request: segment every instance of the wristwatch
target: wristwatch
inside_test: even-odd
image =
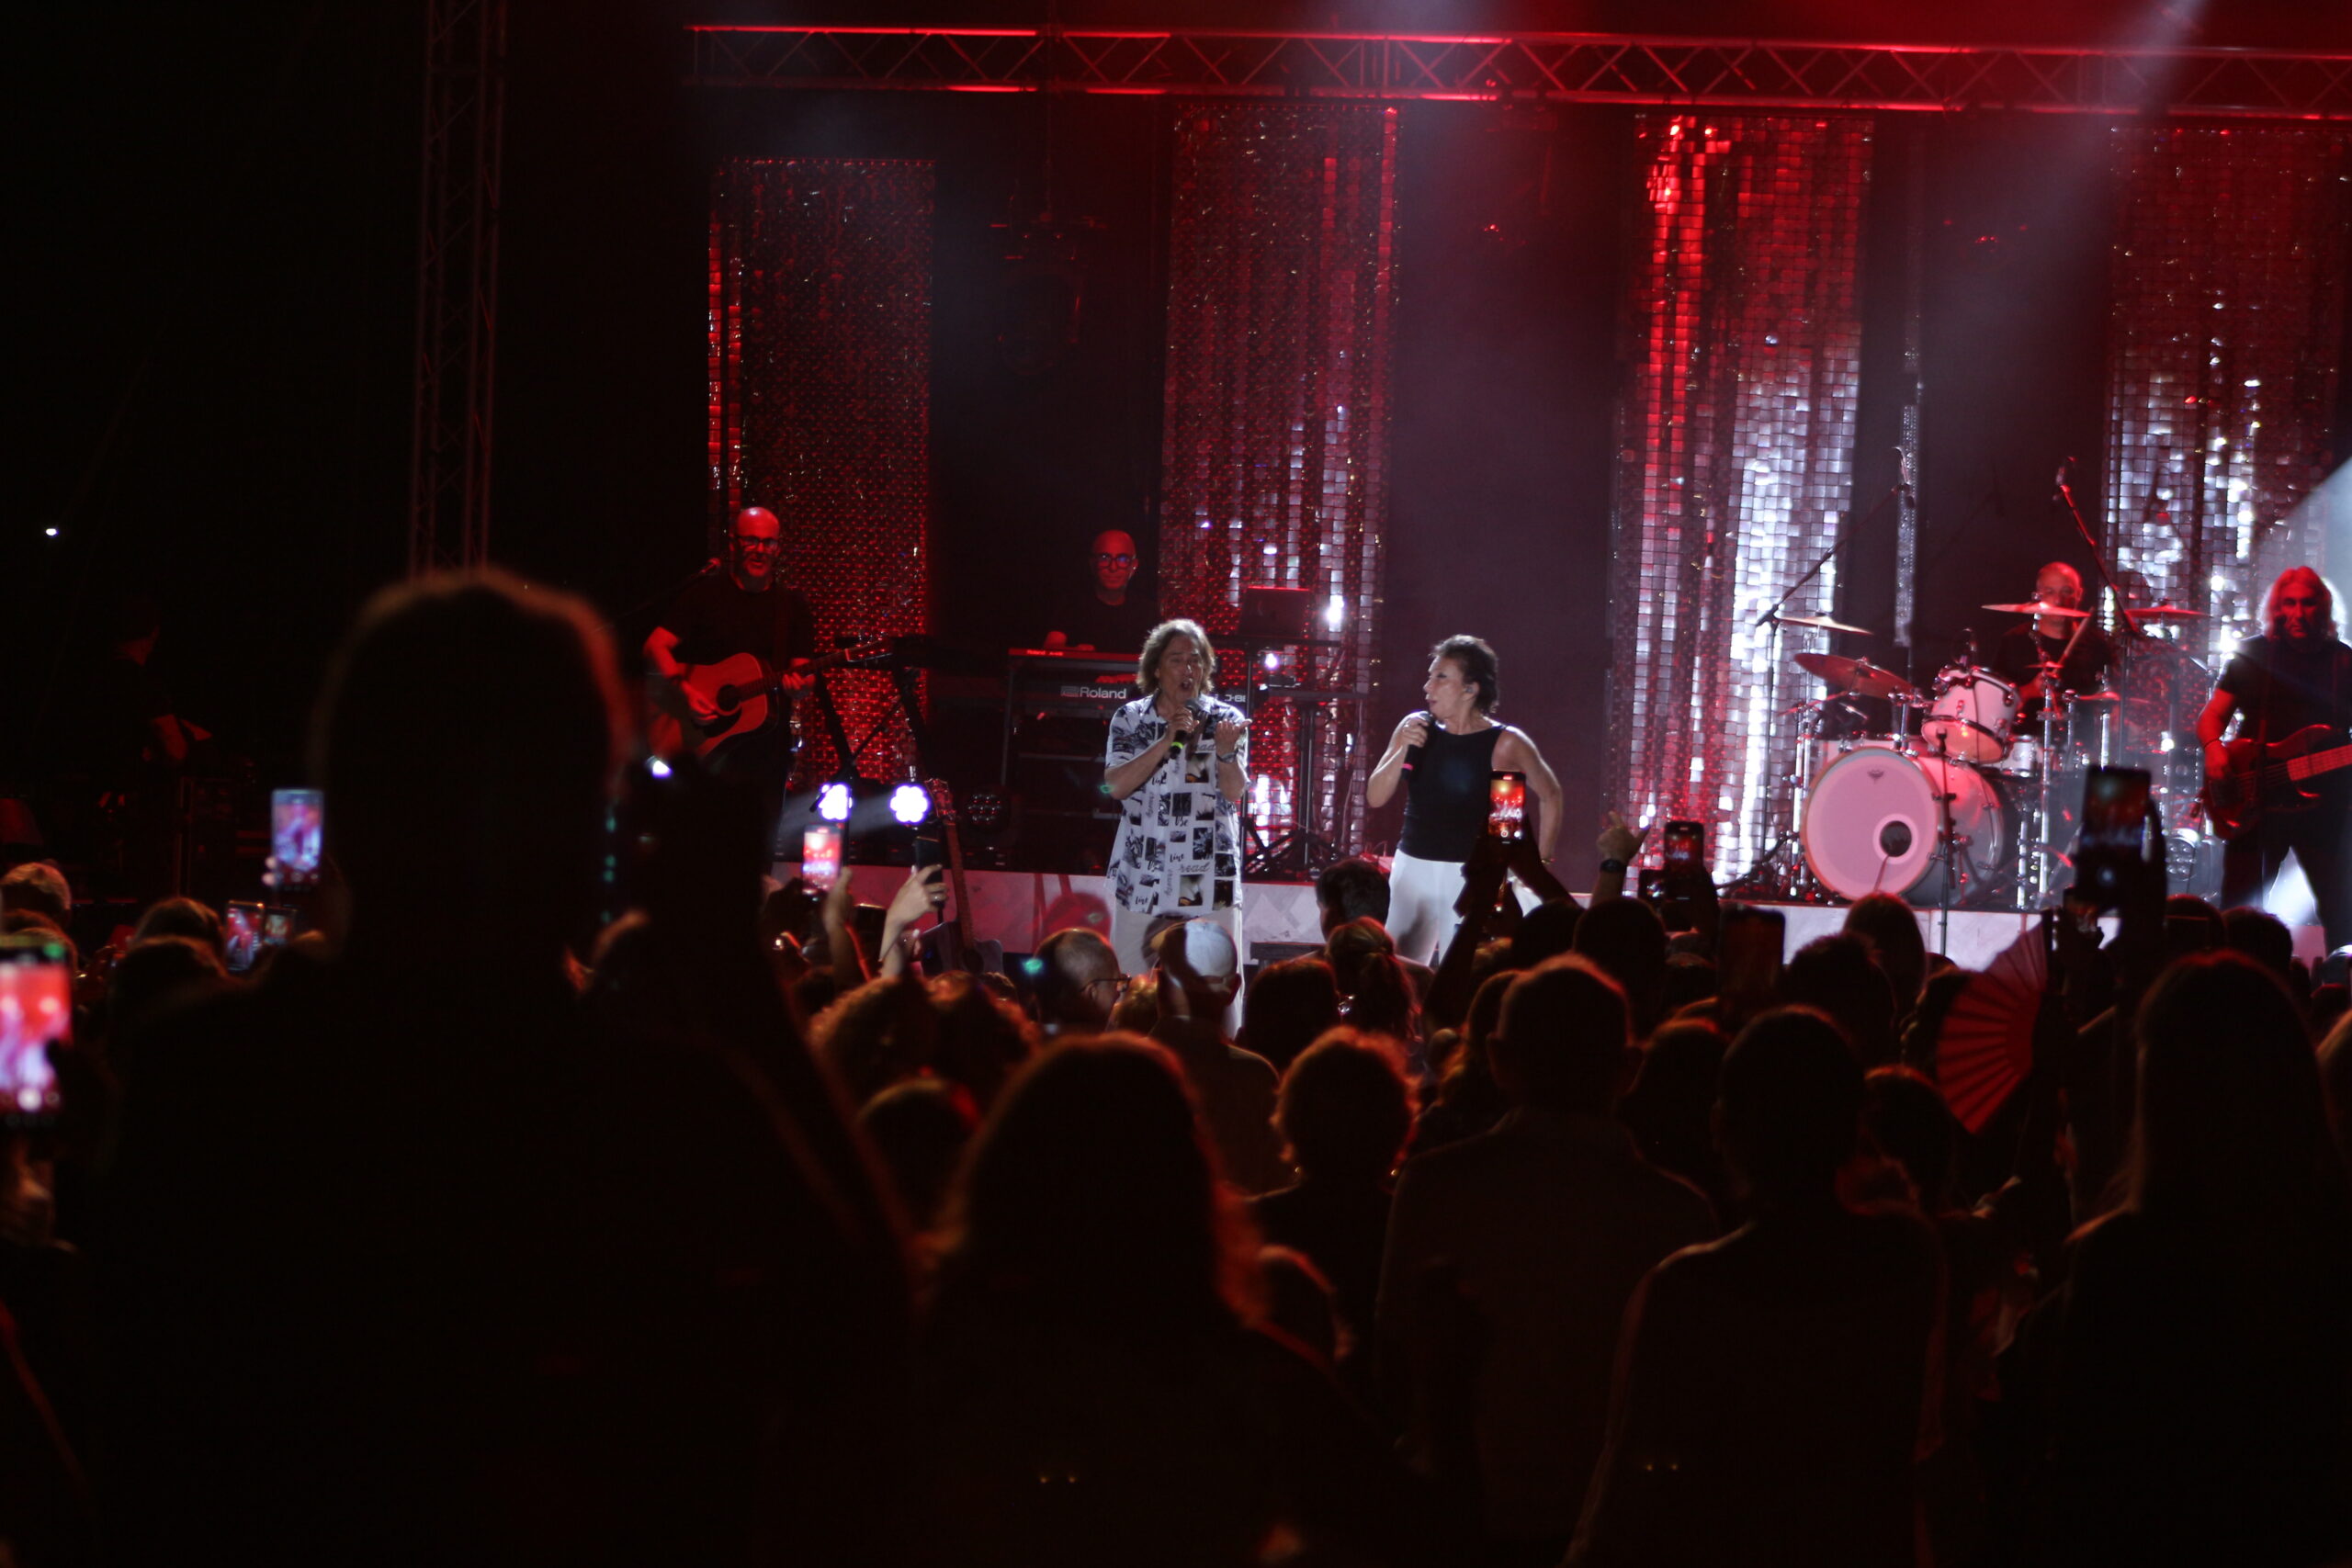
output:
[[[1623,874],[1628,868],[1626,861],[1611,858],[1604,858],[1600,862],[1599,870],[1605,874]]]

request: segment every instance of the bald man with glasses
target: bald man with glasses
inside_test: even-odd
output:
[[[1136,653],[1160,619],[1156,595],[1139,581],[1142,569],[1136,541],[1127,532],[1113,529],[1097,534],[1090,548],[1091,589],[1074,593],[1054,612],[1054,624],[1042,645],[1049,649],[1090,649],[1113,654]]]

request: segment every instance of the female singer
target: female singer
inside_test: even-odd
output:
[[[1527,734],[1491,716],[1498,699],[1498,668],[1495,650],[1480,638],[1457,634],[1434,648],[1423,693],[1428,707],[1401,720],[1367,784],[1367,800],[1374,808],[1387,804],[1403,780],[1407,797],[1403,833],[1391,869],[1390,931],[1399,957],[1432,964],[1440,959],[1459,921],[1453,908],[1463,885],[1463,867],[1486,828],[1490,806],[1490,775],[1497,771],[1522,773],[1540,804],[1537,845],[1542,859],[1550,861],[1556,839],[1562,794],[1557,778]]]

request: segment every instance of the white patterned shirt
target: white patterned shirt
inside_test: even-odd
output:
[[[1239,708],[1205,694],[1197,700],[1205,716],[1192,748],[1169,753],[1158,769],[1121,802],[1123,812],[1107,873],[1114,902],[1131,912],[1182,915],[1237,907],[1240,900],[1239,816],[1237,802],[1221,795],[1213,735],[1217,724],[1247,722]],[[1145,695],[1122,706],[1111,719],[1105,765],[1114,768],[1132,761],[1159,742],[1169,728],[1158,712],[1155,695]],[[1247,735],[1236,758],[1247,778]]]

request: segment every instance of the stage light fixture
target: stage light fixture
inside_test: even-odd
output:
[[[649,774],[657,779],[666,779],[672,777],[673,770],[667,762],[658,756],[650,758],[647,764]]]
[[[1325,608],[1323,617],[1327,628],[1334,632],[1338,631],[1343,623],[1345,613],[1345,601],[1343,596],[1335,594],[1330,599]]]
[[[914,826],[922,822],[929,814],[931,805],[927,792],[920,783],[910,781],[897,785],[892,791],[889,801],[890,810],[895,820],[903,825]]]
[[[837,823],[847,822],[852,811],[852,795],[850,787],[846,783],[836,782],[824,784],[818,794],[817,809],[819,817],[825,820]]]

